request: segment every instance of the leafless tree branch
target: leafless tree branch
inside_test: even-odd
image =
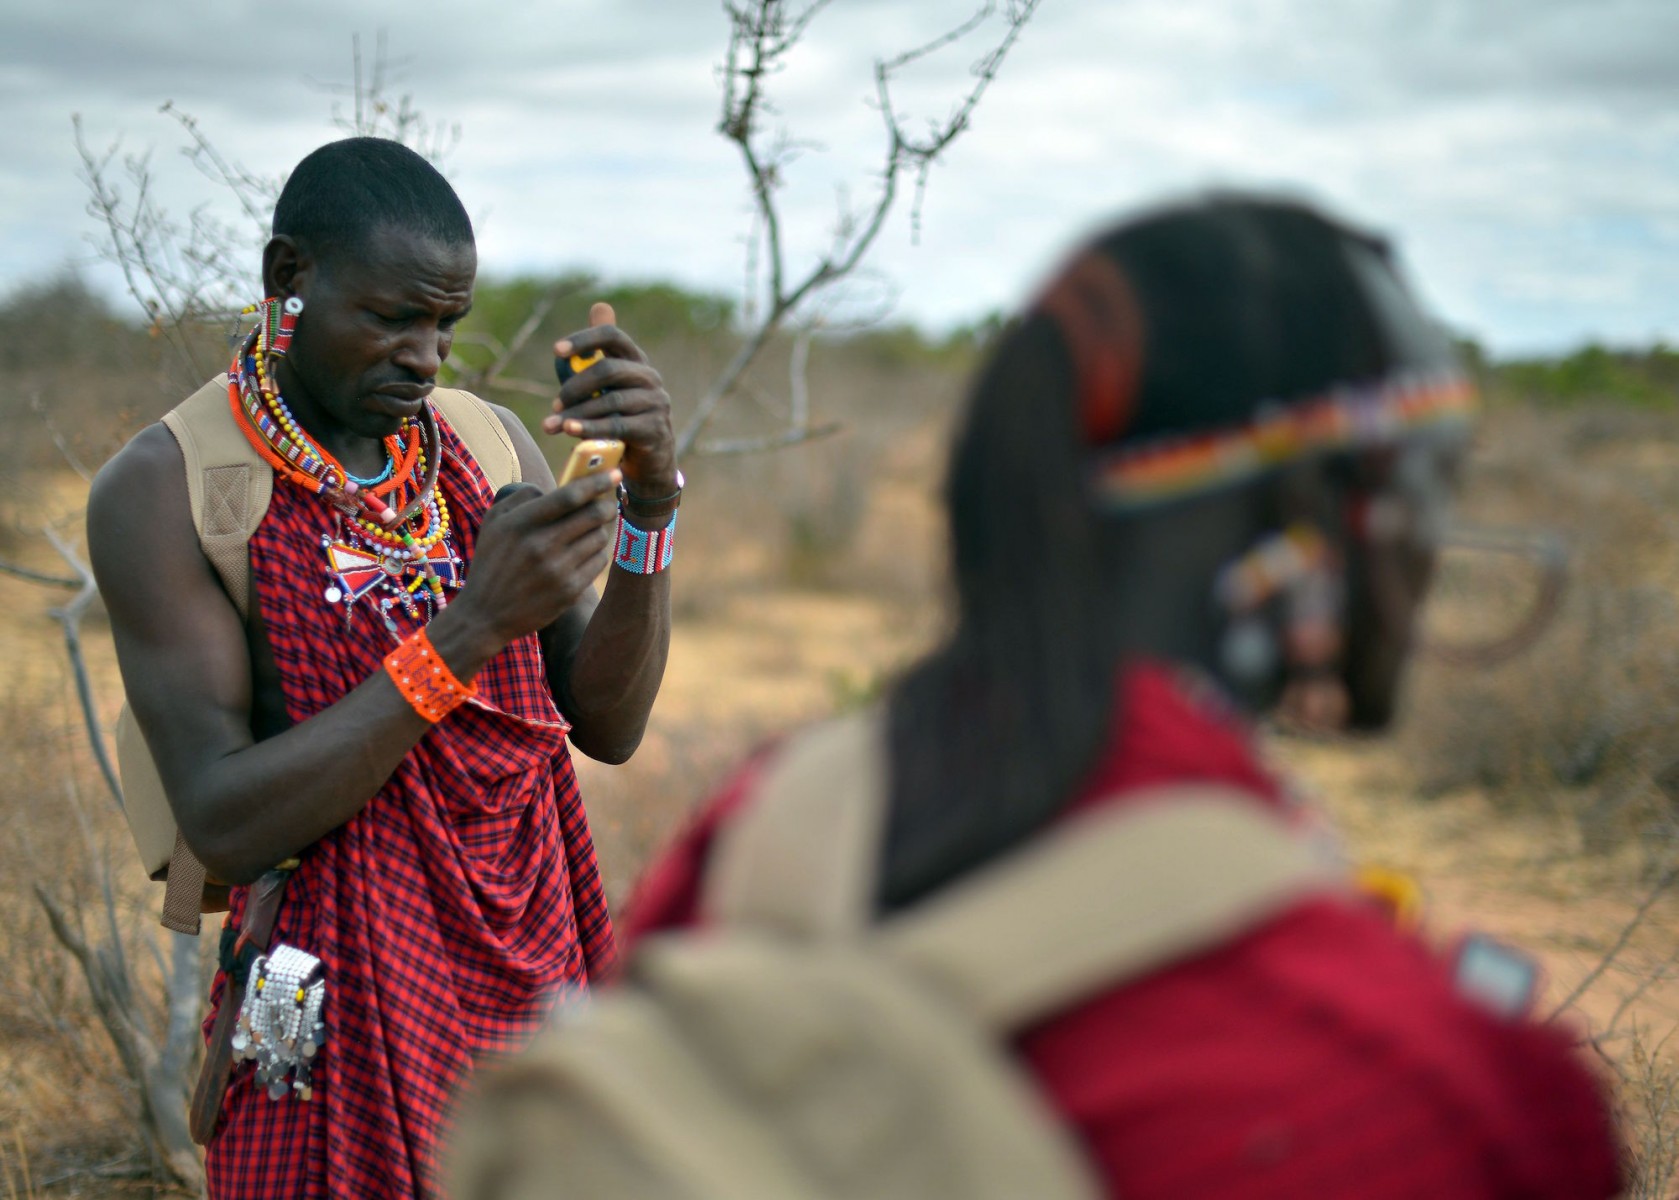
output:
[[[54,935],[80,967],[97,1012],[128,1077],[140,1087],[141,1122],[164,1170],[176,1183],[195,1189],[203,1177],[187,1124],[188,1074],[193,1037],[177,1040],[176,1022],[170,1023],[171,1042],[160,1051],[136,1015],[131,976],[115,914],[115,900],[107,868],[101,879],[108,933],[102,945],[91,942],[78,913],[74,918],[45,886],[37,883],[33,889]],[[178,935],[176,959],[191,966],[190,978],[196,992],[196,943],[183,935]],[[190,1056],[181,1060],[183,1048]]]
[[[842,423],[832,422],[821,425],[789,428],[775,434],[751,438],[714,440],[701,444],[697,452],[707,456],[734,456],[761,453],[787,448],[833,435],[843,431],[845,427]]]
[[[554,383],[540,383],[505,374],[515,359],[528,343],[559,301],[575,294],[580,290],[576,284],[565,284],[551,289],[536,301],[520,326],[506,343],[487,335],[480,335],[476,340],[492,353],[493,359],[481,370],[461,373],[460,385],[471,389],[502,388],[551,399],[557,390]]]
[[[83,586],[80,579],[54,575],[38,571],[5,561],[0,559],[0,572],[40,585],[77,590]]]
[[[876,199],[862,214],[842,208],[833,245],[794,283],[789,270],[777,197],[784,171],[797,145],[785,131],[765,132],[765,118],[773,112],[766,88],[828,0],[797,6],[785,0],[723,0],[731,34],[721,70],[722,111],[717,130],[735,146],[745,169],[754,209],[753,230],[748,243],[748,286],[756,286],[759,254],[764,258],[767,281],[762,298],[751,294],[745,307],[749,328],[741,348],[699,400],[678,441],[678,454],[707,453],[721,443],[700,443],[701,434],[766,345],[801,306],[854,272],[875,242],[898,199],[904,172],[913,173],[916,194],[911,231],[919,227],[920,202],[932,163],[969,127],[975,109],[1042,0],[1010,0],[1002,12],[1004,29],[998,41],[972,68],[974,82],[948,117],[919,138],[908,133],[890,92],[893,78],[901,70],[972,34],[999,11],[996,0],[987,0],[973,14],[935,39],[875,63],[876,94],[886,140]],[[802,441],[797,424],[768,441],[778,445]]]
[[[191,1072],[198,1053],[199,980],[197,939],[172,933],[169,960],[164,972],[166,1002],[161,1040],[153,1037],[141,1019],[142,1010],[132,989],[133,975],[117,913],[110,867],[97,847],[79,806],[75,803],[90,861],[95,867],[108,927],[103,945],[91,943],[78,915],[74,923],[48,889],[38,883],[34,889],[54,934],[81,969],[98,1012],[128,1076],[140,1091],[140,1122],[170,1179],[193,1188],[202,1176],[186,1120]],[[81,645],[80,621],[99,594],[90,568],[64,536],[49,526],[43,532],[80,581],[80,590],[69,603],[50,611],[60,623],[75,682],[85,731],[106,786],[119,808],[123,802],[121,787],[104,738]]]
[[[30,399],[30,406],[47,430],[55,446],[71,469],[85,481],[91,483],[92,474],[76,453],[68,440],[59,429],[44,406],[39,392],[35,392]]]
[[[278,197],[280,188],[278,181],[260,177],[246,169],[230,162],[204,133],[196,118],[175,106],[173,101],[167,101],[159,111],[174,118],[187,134],[192,144],[182,151],[208,178],[220,184],[232,193],[246,216],[252,222],[257,238],[266,238],[272,206]]]
[[[64,560],[76,573],[81,582],[79,593],[67,604],[50,610],[50,615],[60,622],[75,682],[86,731],[95,758],[108,789],[119,808],[123,803],[122,790],[101,729],[80,639],[80,623],[87,610],[98,598],[98,589],[90,568],[62,536],[50,527],[45,530],[45,535]]]

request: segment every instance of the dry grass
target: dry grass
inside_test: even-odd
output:
[[[1475,674],[1425,668],[1415,681],[1413,719],[1400,739],[1426,793],[1442,793],[1473,784],[1516,809],[1564,812],[1580,824],[1582,837],[1594,847],[1611,848],[1634,836],[1671,842],[1673,803],[1679,783],[1679,548],[1679,415],[1614,408],[1543,415],[1518,410],[1495,413],[1486,428],[1463,507],[1475,518],[1493,523],[1542,525],[1563,535],[1573,559],[1569,592],[1553,628],[1535,649],[1498,670]]]
[[[126,1177],[150,1172],[133,1127],[134,1102],[124,1074],[95,1014],[79,971],[52,937],[31,891],[44,884],[94,926],[107,919],[91,870],[101,858],[115,865],[119,889],[116,919],[131,947],[143,947],[155,925],[145,913],[153,899],[86,749],[74,687],[55,625],[44,613],[47,595],[20,582],[0,578],[0,655],[8,665],[8,685],[0,699],[0,756],[0,839],[11,859],[0,885],[0,1041],[0,1183],[20,1195],[113,1195],[130,1184]],[[108,639],[92,638],[93,665],[112,719],[119,697]],[[55,567],[45,556],[30,565]]]
[[[1532,950],[1547,963],[1550,999],[1564,997],[1612,945],[1668,850],[1662,823],[1670,810],[1659,772],[1675,742],[1665,655],[1678,646],[1662,600],[1679,576],[1679,546],[1664,503],[1679,483],[1679,421],[1645,414],[1535,416],[1514,411],[1494,417],[1471,475],[1468,504],[1477,518],[1551,525],[1571,537],[1582,571],[1555,631],[1523,659],[1488,675],[1422,671],[1399,739],[1384,746],[1283,745],[1282,755],[1318,788],[1356,855],[1407,870],[1422,881],[1439,931],[1471,923]],[[869,396],[846,436],[772,457],[698,463],[683,518],[676,635],[666,685],[643,751],[625,768],[579,767],[615,902],[659,843],[758,741],[870,690],[936,637],[941,618],[941,536],[935,500],[947,403],[958,385],[947,376],[849,378],[836,368],[815,394]],[[71,685],[42,590],[0,577],[0,648],[10,685],[0,699],[0,828],[21,868],[0,874],[0,1078],[0,1195],[110,1195],[126,1184],[87,1173],[101,1164],[134,1165],[133,1102],[72,968],[50,939],[27,888],[32,878],[49,878],[69,893],[85,875],[90,843],[122,867],[123,918],[138,938],[152,898],[128,864],[125,830],[100,791],[79,737]],[[1679,1025],[1679,985],[1668,978],[1679,897],[1665,897],[1572,1018],[1605,1036],[1631,1142],[1646,1166],[1639,1196],[1670,1196],[1678,1130],[1674,1044],[1663,1039]],[[4,520],[24,530],[79,503],[77,481],[68,478]],[[118,699],[108,644],[90,621],[95,673],[109,718]],[[50,569],[52,557],[26,538],[14,538],[11,553]]]

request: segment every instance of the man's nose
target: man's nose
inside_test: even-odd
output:
[[[414,376],[418,380],[429,382],[435,378],[447,353],[447,345],[443,332],[435,327],[427,328],[422,326],[414,329],[402,342],[393,358],[393,362]]]

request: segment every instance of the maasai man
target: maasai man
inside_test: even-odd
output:
[[[255,1080],[251,1064],[234,1070],[206,1156],[212,1198],[413,1197],[436,1195],[435,1146],[453,1093],[481,1057],[517,1049],[563,995],[589,984],[613,957],[613,939],[567,742],[600,761],[623,762],[637,747],[663,675],[669,636],[668,544],[680,491],[667,397],[659,375],[603,304],[555,352],[602,359],[561,387],[547,431],[624,441],[623,468],[560,487],[524,425],[504,408],[474,409],[510,441],[525,485],[494,498],[479,462],[429,398],[473,295],[477,255],[470,219],[448,182],[418,154],[385,139],[354,138],[323,146],[298,163],[279,197],[261,267],[266,301],[220,395],[276,477],[267,513],[249,542],[250,618],[242,622],[195,535],[182,450],[164,424],[143,429],[97,476],[88,509],[92,561],[108,603],[124,684],[186,841],[213,877],[233,884],[229,927],[236,930],[252,901],[247,886],[285,859],[300,859],[284,890],[270,942],[312,957],[269,960],[275,980],[315,960],[297,994],[324,978],[323,1037],[307,1067],[312,1099],[291,1075]],[[650,541],[666,554],[623,554]],[[612,566],[598,599],[591,583]]]
[[[1317,845],[1324,833],[1254,744],[1253,717],[1280,713],[1317,728],[1375,729],[1389,722],[1466,434],[1471,393],[1446,337],[1406,290],[1386,243],[1291,203],[1233,197],[1177,206],[1118,225],[1084,246],[997,344],[974,387],[947,485],[958,611],[953,636],[891,688],[886,703],[889,808],[874,887],[877,913],[898,914],[1056,828],[1179,784],[1224,784]],[[1561,1030],[1528,1018],[1519,956],[1486,947],[1448,962],[1368,898],[1340,890],[1315,893],[1139,980],[1094,990],[1017,1035],[1011,1048],[1081,1145],[1104,1192],[1131,1200],[1286,1197],[1583,1198],[1616,1195],[1620,1183],[1608,1105]],[[646,877],[627,908],[626,940],[706,921],[705,888],[719,834],[738,828],[774,751],[747,767]],[[482,1195],[541,1195],[536,1179],[565,1171],[532,1151],[533,1173],[501,1167]]]

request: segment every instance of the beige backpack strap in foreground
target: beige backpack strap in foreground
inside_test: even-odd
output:
[[[1329,892],[1345,885],[1345,872],[1239,790],[1209,785],[1159,787],[1131,795],[1120,809],[1091,813],[1052,829],[1012,855],[954,884],[880,927],[883,950],[931,983],[983,1026],[1000,1032],[1018,1029],[1090,995],[1212,948],[1312,893]]]
[[[731,927],[755,927],[810,938],[855,935],[873,919],[874,887],[888,793],[884,722],[878,710],[870,709],[844,715],[796,734],[766,765],[751,802],[718,836],[704,878],[701,910],[708,922]]]
[[[1209,948],[1303,896],[1344,885],[1346,870],[1239,789],[1193,782],[1151,788],[1057,826],[875,928],[870,935],[886,953],[937,986],[984,1027],[1012,1030],[1095,991]],[[770,762],[747,810],[719,836],[704,885],[702,909],[717,924],[811,937],[862,936],[871,914],[887,805],[884,709],[877,708],[836,719],[799,735]]]

